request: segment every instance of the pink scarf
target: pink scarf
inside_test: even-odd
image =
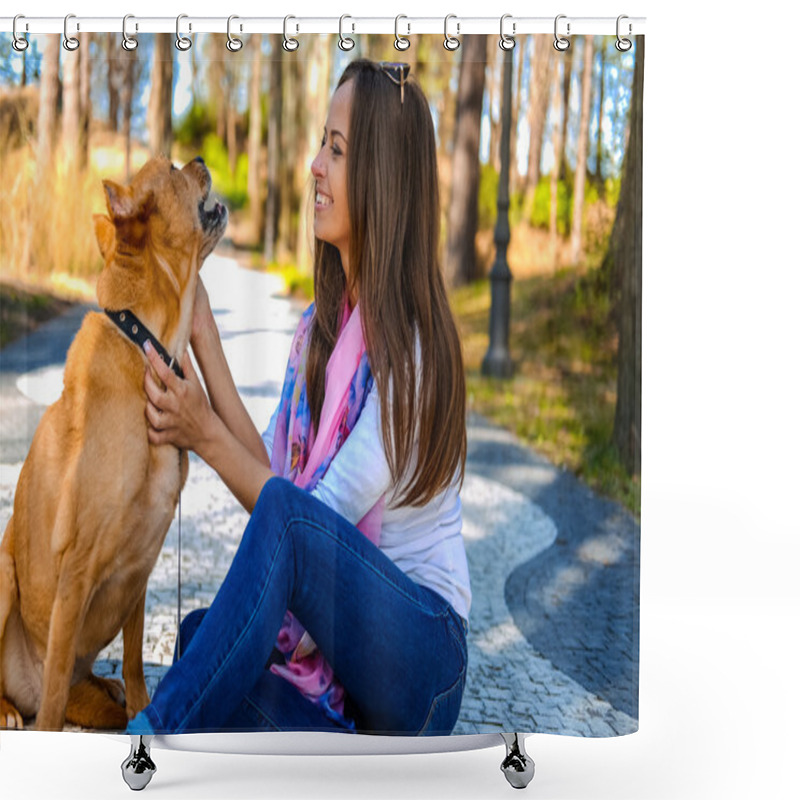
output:
[[[373,383],[369,365],[358,306],[351,312],[345,300],[342,322],[337,341],[326,368],[325,395],[318,430],[313,429],[306,393],[306,366],[314,308],[313,304],[303,314],[292,344],[277,417],[270,468],[278,475],[309,491],[313,490],[357,421]],[[287,612],[275,646],[286,656],[286,664],[273,664],[269,669],[294,685],[307,699],[322,707],[332,719],[353,729],[355,723],[344,716],[344,690],[314,643],[291,613]],[[382,497],[357,525],[362,533],[377,546],[379,540],[384,503]]]

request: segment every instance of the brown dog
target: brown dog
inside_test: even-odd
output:
[[[44,412],[18,480],[13,511],[0,546],[0,727],[23,727],[23,718],[37,714],[38,730],[60,730],[66,720],[84,727],[120,729],[149,702],[143,674],[142,649],[146,585],[172,519],[188,469],[188,457],[171,446],[154,447],[148,443],[144,393],[145,355],[104,313],[88,313],[67,354],[62,396]],[[95,215],[95,231],[105,264],[96,289],[100,306],[112,311],[130,309],[179,361],[189,341],[198,269],[226,230],[227,210],[220,205],[204,210],[212,179],[200,158],[177,170],[165,157],[149,161],[126,188],[104,181],[109,216]],[[125,686],[93,675],[92,666],[99,651],[123,629],[123,675]]]

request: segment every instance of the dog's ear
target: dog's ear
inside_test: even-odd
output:
[[[108,216],[96,213],[93,217],[95,234],[103,260],[107,261],[114,252],[116,240],[116,230],[114,224]]]
[[[143,220],[147,218],[152,210],[155,199],[154,192],[150,189],[143,198],[135,198],[131,187],[124,187],[110,180],[104,180],[103,185],[105,190],[107,206],[110,218],[116,223],[135,220]]]

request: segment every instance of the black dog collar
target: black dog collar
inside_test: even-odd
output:
[[[176,359],[170,356],[166,349],[142,322],[130,310],[112,311],[105,309],[105,313],[130,340],[143,349],[145,341],[149,341],[165,363],[169,365],[172,370],[179,378],[184,379],[184,374]]]

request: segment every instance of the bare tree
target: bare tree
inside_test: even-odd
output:
[[[76,51],[65,51],[63,65],[63,93],[61,146],[62,144],[62,157],[69,171],[78,165],[78,152],[80,144],[80,47]]]
[[[45,40],[41,76],[40,102],[38,115],[37,164],[41,171],[46,171],[50,164],[54,153],[57,129],[57,113],[59,90],[59,65],[60,43],[58,36],[48,36]]]
[[[309,227],[311,221],[310,194],[311,179],[310,168],[320,141],[329,99],[329,88],[332,66],[331,39],[326,35],[321,35],[314,38],[311,45],[313,49],[310,68],[306,71],[303,94],[304,102],[304,126],[301,130],[297,160],[298,168],[297,181],[299,208],[298,220],[299,226],[295,256],[295,262],[302,272],[311,273],[313,268],[312,259],[313,234]]]
[[[605,48],[602,44],[602,39],[599,51],[600,58],[599,81],[598,127],[596,143],[596,163],[595,178],[600,196],[604,198],[604,188],[602,164],[603,150],[603,127],[605,96],[606,66],[606,59]]]
[[[553,138],[554,160],[550,174],[550,217],[549,224],[551,259],[554,270],[558,265],[558,231],[557,227],[558,217],[558,191],[559,173],[566,135],[562,110],[562,87],[559,72],[559,64],[556,64],[553,74],[553,100],[552,104],[553,114]],[[565,71],[568,65],[563,64]]]
[[[533,34],[534,45],[528,114],[528,120],[530,131],[530,138],[528,162],[528,169],[523,181],[523,189],[526,193],[526,206],[532,205],[533,197],[540,178],[540,165],[545,126],[552,84],[552,70],[555,52],[549,36],[545,34]]]
[[[566,155],[570,116],[570,93],[571,88],[574,47],[570,47],[559,56],[563,59],[563,101],[561,106],[562,118],[562,123],[561,127],[562,135],[562,143],[558,165],[558,174],[560,179],[565,179],[567,174],[567,162]]]
[[[512,114],[511,118],[512,122],[510,141],[510,151],[511,163],[510,176],[511,192],[517,191],[522,179],[519,168],[519,160],[517,156],[518,146],[518,138],[520,118],[519,111],[521,107],[522,97],[523,70],[525,62],[529,36],[521,35],[517,37],[517,42],[512,54],[516,61],[516,69],[513,87]]]
[[[155,34],[155,47],[151,75],[151,92],[147,115],[150,154],[154,156],[161,154],[171,157],[172,137],[172,93],[173,71],[173,37],[168,34]]]
[[[248,139],[248,196],[250,207],[250,213],[256,239],[260,239],[263,223],[264,211],[263,196],[260,179],[260,160],[262,137],[261,92],[262,56],[261,52],[262,38],[261,34],[256,33],[251,35],[248,45],[252,54],[249,93],[249,101],[250,113]]]
[[[448,217],[447,242],[445,254],[445,274],[450,285],[457,286],[473,280],[477,274],[477,263],[475,249],[475,237],[478,225],[478,197],[480,181],[480,166],[479,153],[481,120],[486,74],[487,37],[482,35],[470,35],[463,38],[463,49],[458,85],[455,138],[453,156],[453,174],[459,178],[452,181],[452,191]]]
[[[641,359],[642,325],[642,134],[644,59],[644,37],[636,37],[635,63],[631,103],[628,146],[625,156],[619,202],[608,254],[602,268],[611,270],[618,293],[615,311],[619,336],[617,388],[613,441],[624,465],[630,474],[639,474],[641,463]]]
[[[584,199],[589,147],[589,124],[591,113],[591,102],[594,53],[594,41],[592,36],[586,36],[584,40],[582,84],[579,134],[577,145],[577,154],[575,180],[573,194],[573,212],[571,236],[571,261],[574,266],[580,261],[582,247],[582,226]]]
[[[131,127],[132,121],[134,88],[138,80],[141,69],[141,64],[136,56],[135,51],[130,51],[120,48],[119,57],[122,68],[122,84],[120,96],[120,100],[122,115],[122,131],[124,143],[125,161],[125,174],[126,182],[130,180],[132,172],[131,155]]]
[[[277,243],[282,202],[280,180],[283,96],[283,74],[281,52],[282,35],[272,34],[270,40],[271,49],[270,72],[269,111],[267,141],[268,152],[267,157],[267,191],[265,215],[264,258],[269,264],[277,259]]]
[[[92,115],[91,90],[92,82],[90,48],[92,37],[91,31],[82,35],[80,66],[79,95],[79,138],[78,165],[80,169],[85,169],[89,162],[89,149],[90,127]]]
[[[108,99],[108,121],[111,131],[115,132],[119,130],[120,91],[119,86],[120,63],[117,57],[117,48],[125,50],[119,47],[116,34],[106,33],[106,49],[107,69],[106,76]]]

